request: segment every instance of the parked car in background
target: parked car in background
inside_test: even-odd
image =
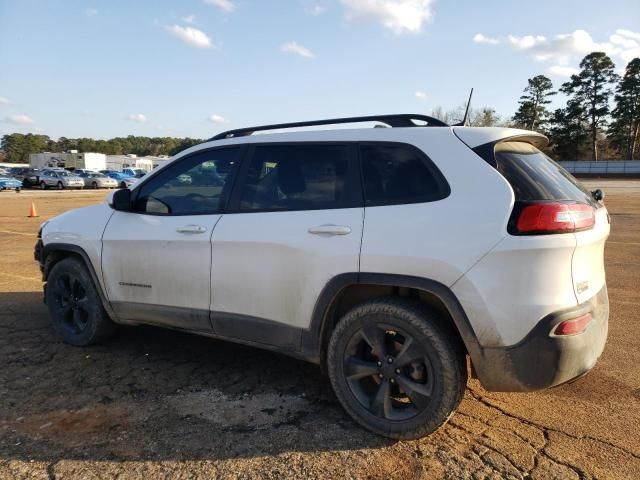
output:
[[[113,173],[106,174],[117,181],[120,188],[126,188],[130,187],[136,183],[138,179],[134,177],[128,176],[121,172],[113,172]]]
[[[40,187],[43,189],[50,188],[67,189],[76,188],[83,189],[85,184],[83,179],[63,169],[52,170],[42,170],[40,177]]]
[[[137,168],[126,168],[121,172],[126,175],[137,178],[141,178],[145,176],[147,172],[145,170]]]
[[[88,169],[75,169],[71,172],[74,174],[79,176],[84,173],[100,173],[96,171]]]
[[[0,190],[8,190],[12,189],[18,191],[22,190],[22,181],[12,177],[4,176],[0,175]]]
[[[121,173],[120,171],[111,169],[102,169],[104,170],[99,170],[99,173],[102,173],[109,176],[110,175],[114,173]]]
[[[23,167],[13,167],[8,170],[8,172],[11,176],[21,181],[24,188],[25,187],[31,187],[39,185],[39,177],[41,173],[40,169],[35,168]]]
[[[92,188],[117,188],[119,185],[117,180],[106,175],[98,172],[84,172],[78,176],[84,180],[84,186]]]

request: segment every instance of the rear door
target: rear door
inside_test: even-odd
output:
[[[212,293],[211,305],[213,326],[216,334],[287,348],[298,348],[301,330],[309,326],[314,305],[323,288],[336,275],[358,271],[364,209],[354,147],[343,144],[322,144],[295,143],[291,144],[265,144],[251,147],[233,191],[230,207],[218,224],[214,232],[211,275]]]

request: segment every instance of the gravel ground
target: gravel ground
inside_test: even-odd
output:
[[[612,234],[605,253],[611,306],[609,343],[595,370],[578,382],[551,390],[530,394],[487,393],[476,381],[470,380],[463,404],[447,425],[434,434],[419,441],[392,442],[364,432],[343,412],[317,367],[279,355],[211,339],[147,327],[123,328],[116,337],[102,345],[82,349],[64,345],[55,337],[42,301],[40,275],[32,254],[38,223],[49,217],[74,207],[102,201],[105,192],[0,192],[0,446],[0,479],[198,478],[637,478],[640,468],[640,328],[640,181],[601,181],[612,217]],[[32,200],[42,216],[38,219],[25,218]]]

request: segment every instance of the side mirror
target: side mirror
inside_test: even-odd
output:
[[[604,200],[605,195],[603,191],[600,189],[596,189],[591,192],[591,193],[593,197],[596,201],[600,201]]]
[[[127,188],[117,190],[110,195],[107,200],[111,208],[118,211],[131,211],[131,191]]]

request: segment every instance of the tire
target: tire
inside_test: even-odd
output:
[[[125,182],[121,182],[120,187],[122,189],[128,188],[127,187],[126,185]]]
[[[64,189],[64,184],[63,186],[62,182],[58,182],[57,184],[57,188],[60,190]]]
[[[47,189],[47,186],[45,182],[43,180],[40,184],[40,188],[43,190]]]
[[[457,408],[463,397],[467,380],[466,359],[465,352],[453,334],[443,327],[437,314],[419,303],[396,297],[386,297],[366,302],[354,308],[340,320],[331,335],[327,355],[327,367],[333,389],[342,406],[356,422],[374,433],[394,439],[416,439],[432,433],[447,421]]]
[[[98,186],[97,182],[93,182],[92,184],[92,188],[95,189],[99,188],[98,187]]]
[[[65,343],[77,346],[87,346],[102,341],[115,332],[116,326],[110,319],[103,307],[102,303],[92,279],[83,262],[79,258],[69,257],[61,260],[53,266],[48,276],[45,297],[54,328]]]

